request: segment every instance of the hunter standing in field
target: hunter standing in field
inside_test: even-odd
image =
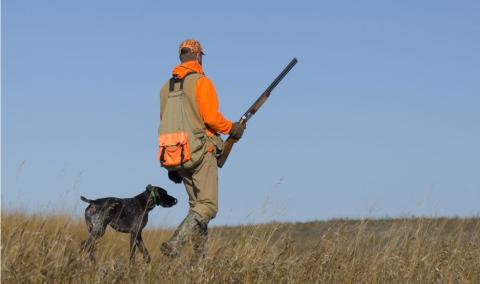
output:
[[[218,211],[218,179],[217,158],[223,150],[223,142],[219,134],[228,134],[237,140],[242,137],[245,126],[237,122],[233,123],[223,117],[219,110],[219,104],[216,92],[212,83],[204,74],[202,67],[203,48],[197,40],[189,39],[182,42],[179,47],[179,58],[182,63],[173,69],[172,76],[163,86],[160,92],[160,123],[158,140],[159,144],[158,158],[162,166],[167,169],[170,180],[176,183],[184,183],[189,199],[189,212],[185,218],[176,230],[170,240],[162,244],[160,248],[163,253],[170,257],[177,257],[186,243],[191,240],[193,245],[195,261],[204,257],[206,249],[207,233],[207,226],[210,220],[214,218]]]

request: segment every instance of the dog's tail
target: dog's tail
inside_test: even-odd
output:
[[[83,196],[81,196],[80,199],[85,202],[90,203],[92,203],[92,200],[88,199]]]

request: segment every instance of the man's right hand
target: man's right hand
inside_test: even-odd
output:
[[[178,184],[182,182],[182,178],[178,172],[176,171],[168,171],[168,176],[170,180],[177,184]]]
[[[230,136],[235,139],[238,140],[243,136],[244,131],[246,127],[246,125],[239,122],[234,122],[231,129],[229,133]]]

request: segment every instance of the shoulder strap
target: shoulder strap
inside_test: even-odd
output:
[[[187,74],[181,79],[180,88],[180,90],[183,90],[183,87],[185,79],[189,76],[193,74],[197,74],[197,72],[191,72]]]
[[[184,82],[187,77],[193,74],[197,74],[197,72],[189,72],[181,79],[175,78],[177,77],[173,77],[170,79],[169,86],[169,90],[170,92],[174,91],[174,86],[176,82],[180,82],[180,90],[184,89],[183,88]]]
[[[174,91],[175,77],[172,77],[169,82],[169,92],[173,92]]]

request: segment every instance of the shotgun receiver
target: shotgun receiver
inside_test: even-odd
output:
[[[272,91],[294,66],[298,61],[295,57],[291,61],[275,79],[262,94],[239,120],[240,124],[246,124],[251,117],[256,113],[268,98]],[[238,141],[230,136],[227,139],[225,143],[223,152],[221,156],[217,160],[217,164],[219,168],[222,168],[226,161],[233,147],[233,144]]]

